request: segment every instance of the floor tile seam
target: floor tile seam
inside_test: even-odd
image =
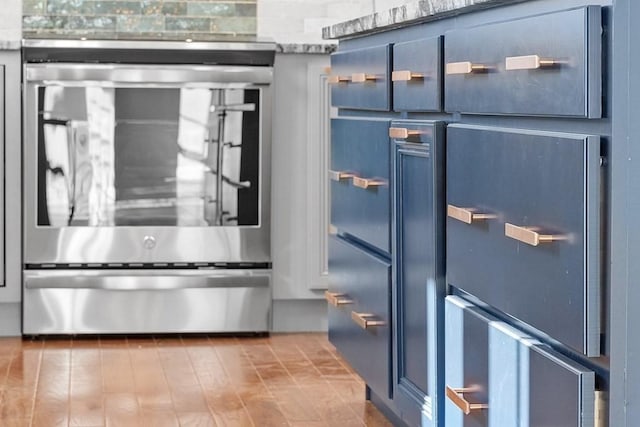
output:
[[[134,389],[128,392],[134,394],[136,397],[136,414],[139,415],[141,410],[141,408],[136,387],[134,371],[128,344],[128,339],[125,337],[124,339],[127,358],[130,371],[132,373]],[[105,413],[105,422],[106,424],[107,413],[106,404],[105,400],[107,392],[105,386],[106,374],[104,370],[104,352],[105,348],[101,346],[101,365],[103,386],[102,390],[103,400],[103,406]],[[110,349],[113,347],[108,347],[105,349]]]
[[[305,359],[310,363],[314,370],[318,373],[320,377],[324,379],[324,375],[322,373],[317,367],[315,364],[309,357],[303,349],[301,349],[296,343],[296,346]]]
[[[127,345],[127,352],[131,366],[132,377],[133,379],[133,388],[132,392],[137,396],[137,401],[139,405],[139,409],[142,409],[138,398],[140,394],[146,390],[143,383],[142,385],[139,380],[140,375],[138,370],[134,366],[132,354],[132,350],[140,349],[140,347],[133,348]],[[158,365],[158,366],[162,372],[163,387],[167,392],[171,393],[171,388],[168,380],[166,376],[166,372],[159,353],[158,348],[156,345],[148,347],[144,347],[145,350],[153,350],[154,355],[154,359],[153,363]],[[135,375],[137,371],[139,375]],[[172,403],[173,405],[173,398]]]
[[[241,350],[243,351],[249,362],[260,379],[261,382],[269,394],[269,395],[286,421],[288,426],[292,425],[286,418],[279,402],[275,398],[273,394],[262,376],[251,359],[248,357],[247,350],[241,345]],[[248,413],[251,420],[255,426],[255,422],[251,413],[247,410]],[[246,407],[245,401],[241,397],[241,400]]]
[[[217,363],[224,371],[224,363],[220,359],[218,353],[212,345],[211,350],[212,355],[216,358]],[[197,380],[202,394],[206,401],[206,389],[200,378],[200,375],[196,375]],[[189,351],[187,351],[187,356],[194,371],[197,372],[193,359]],[[228,380],[228,375],[225,369],[225,376]],[[207,404],[208,407],[208,401]]]
[[[296,386],[283,387],[279,388],[282,390],[286,388],[290,389],[294,389],[302,394],[303,398],[310,406],[314,413],[321,422],[325,422],[327,418],[323,416],[322,412],[318,410],[318,408],[314,405],[312,396],[307,395],[309,394],[304,393],[301,386],[296,385]],[[279,403],[279,398],[274,395],[274,399]]]
[[[165,382],[167,384],[171,400],[171,404],[173,408],[174,413],[180,425],[180,421],[177,416],[178,412],[178,408],[174,397],[174,393],[173,388],[169,382],[167,375],[167,367],[162,363],[162,359],[158,351],[158,347],[156,347],[156,352],[161,366],[163,371]],[[181,336],[180,341],[183,345],[181,348],[185,353],[192,371],[197,381],[203,398],[211,416],[215,423],[215,419],[205,395],[203,387],[194,368],[189,352],[184,349],[184,343]]]
[[[168,386],[171,391],[176,385],[173,381],[170,381],[170,378],[167,372],[173,369],[165,369],[166,364],[173,365],[181,365],[179,364],[175,364],[170,360],[163,362],[162,355],[158,351],[159,360],[165,374],[166,381]],[[188,367],[190,371],[190,375],[197,380],[199,385],[198,375],[190,356],[187,351],[184,347],[180,347],[180,351],[184,354],[189,362]],[[171,349],[172,351],[177,349]]]
[[[40,384],[40,377],[42,364],[43,352],[42,346],[38,351],[39,355],[38,359],[36,379],[33,390],[31,402],[31,414],[29,422],[29,427],[33,427],[33,423],[36,409],[36,401],[37,391]]]

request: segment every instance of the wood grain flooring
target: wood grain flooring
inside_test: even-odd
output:
[[[198,426],[282,426],[305,427],[338,426],[387,426],[391,425],[371,403],[365,400],[365,384],[339,356],[323,334],[274,334],[269,337],[223,337],[209,336],[52,338],[40,339],[0,338],[0,427],[40,427],[147,426],[151,427]]]

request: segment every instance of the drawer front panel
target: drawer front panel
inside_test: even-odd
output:
[[[601,11],[599,7],[593,6],[467,29],[455,30],[445,34],[445,111],[487,114],[562,116],[600,118],[602,113],[601,38]]]
[[[391,107],[390,62],[391,56],[391,45],[383,45],[373,47],[335,53],[331,55],[331,95],[332,105],[336,107],[370,110],[389,111]]]
[[[599,177],[600,161],[599,138],[579,135],[539,133],[451,125],[448,130],[447,157],[447,200],[449,217],[447,221],[447,267],[449,283],[470,293],[491,305],[550,335],[554,338],[590,356],[599,355],[600,309],[600,260]],[[468,217],[453,209],[474,213]]]
[[[448,427],[484,427],[489,426],[489,411],[485,409],[474,409],[466,415],[459,405],[462,399],[472,404],[488,405],[489,397],[489,376],[488,347],[489,343],[488,324],[490,318],[482,315],[468,304],[456,297],[447,297],[445,304],[445,392],[446,396],[444,425]],[[458,395],[452,397],[452,391]]]
[[[450,427],[470,427],[487,426],[491,427],[514,426],[528,427],[549,426],[594,427],[595,377],[593,372],[557,353],[549,347],[491,316],[469,303],[455,296],[449,296],[445,302],[445,348],[447,396],[445,426]],[[465,413],[465,402],[487,404],[484,408],[472,407]],[[457,394],[452,394],[450,388],[456,389]]]
[[[528,413],[522,417],[528,420],[527,426],[542,426],[555,425],[571,427],[590,427],[594,426],[595,402],[595,377],[594,373],[558,354],[546,346],[540,345],[524,346],[523,357],[528,358],[528,389],[524,389],[528,394]]]
[[[348,234],[387,253],[390,251],[390,202],[389,181],[390,161],[389,152],[388,121],[359,120],[351,119],[332,119],[331,175],[331,222],[342,233]],[[343,174],[337,177],[337,173]]]
[[[339,295],[341,302],[339,306],[329,305],[329,340],[377,394],[390,397],[390,321],[389,317],[390,295],[390,279],[391,269],[389,263],[335,236],[329,240],[329,292]],[[354,320],[354,312],[361,315],[370,314],[369,320],[383,323],[376,326],[372,325],[365,329]],[[344,303],[346,299],[351,303]]]
[[[395,111],[441,111],[442,75],[442,65],[441,53],[442,37],[398,43],[393,46],[393,65],[392,69],[393,95],[393,107]]]

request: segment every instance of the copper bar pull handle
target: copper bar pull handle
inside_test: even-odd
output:
[[[330,75],[328,78],[328,83],[331,84],[347,83],[351,81],[351,77],[349,76]]]
[[[527,55],[523,56],[507,57],[505,61],[505,69],[509,71],[518,70],[532,70],[551,67],[555,66],[559,64],[559,62],[555,60],[546,58],[542,58],[537,55]]]
[[[505,223],[505,236],[527,244],[533,246],[537,246],[542,243],[548,243],[558,241],[568,240],[568,237],[563,235],[555,235],[539,234],[539,227],[529,227],[519,226],[509,223]]]
[[[378,80],[378,77],[374,74],[359,73],[355,73],[351,75],[351,81],[354,83],[363,83],[369,81],[373,81]]]
[[[475,389],[471,388],[453,388],[447,385],[446,388],[446,395],[448,399],[452,401],[465,415],[469,415],[472,411],[483,410],[488,408],[488,404],[471,403],[464,398],[464,394],[476,391]]]
[[[417,130],[410,130],[406,128],[398,128],[392,127],[390,128],[389,129],[389,137],[399,139],[406,139],[412,136],[417,136],[422,134],[422,132]]]
[[[425,79],[425,74],[421,73],[414,72],[407,70],[392,71],[392,81],[402,81],[421,80]]]
[[[354,186],[359,188],[366,189],[384,186],[388,185],[386,180],[371,178],[363,178],[355,176],[351,179]]]
[[[473,208],[463,208],[448,204],[447,207],[447,215],[452,218],[467,224],[472,224],[473,222],[485,220],[494,219],[498,216],[494,214],[483,213],[477,212],[477,210]]]
[[[367,329],[371,327],[384,326],[386,325],[386,322],[377,318],[374,314],[366,313],[359,313],[352,310],[351,316],[352,320],[357,324],[363,329]]]
[[[331,180],[339,182],[343,180],[349,179],[354,177],[356,175],[352,172],[348,171],[341,171],[329,170],[329,175]]]
[[[353,300],[350,299],[346,294],[338,293],[327,291],[325,291],[325,298],[329,304],[334,305],[332,306],[338,307],[342,305],[346,305],[353,304]]]
[[[465,61],[463,62],[459,62],[447,63],[445,67],[445,73],[448,75],[455,75],[466,74],[481,73],[489,71],[489,67],[485,65],[481,64],[475,64],[471,62]]]

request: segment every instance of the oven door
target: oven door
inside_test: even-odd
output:
[[[197,263],[270,263],[270,117],[272,68],[235,66],[80,64],[25,64],[24,123],[24,263],[36,266],[43,264],[81,266],[88,264],[111,265]]]

